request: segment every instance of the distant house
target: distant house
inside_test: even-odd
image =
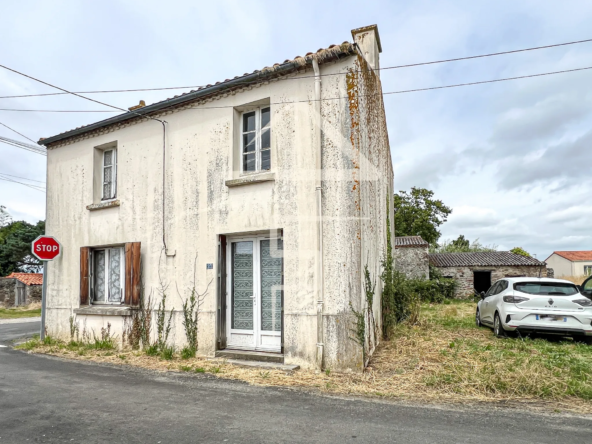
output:
[[[32,302],[41,302],[43,275],[39,273],[12,273],[0,279],[0,304],[3,303],[6,307],[26,305]]]
[[[471,297],[475,291],[479,292],[488,290],[492,283],[504,277],[547,277],[546,263],[536,259],[519,255],[510,252],[501,251],[497,252],[442,253],[435,253],[429,254],[430,265],[437,268],[444,277],[457,279],[459,285],[456,292],[456,297],[461,298]]]
[[[395,238],[395,268],[404,274],[409,278],[429,278],[429,267],[428,252],[429,244],[420,236],[403,236]]]
[[[545,261],[551,269],[554,269],[555,277],[560,278],[566,276],[588,276],[592,275],[592,251],[554,251]]]

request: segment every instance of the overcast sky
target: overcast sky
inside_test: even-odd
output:
[[[0,29],[0,63],[63,87],[78,91],[209,84],[351,39],[350,29],[377,23],[382,41],[381,67],[518,49],[592,38],[592,0],[405,1],[284,1],[104,0],[100,2],[70,0],[2,2],[3,25]],[[592,181],[592,70],[484,85],[384,96],[395,172],[395,189],[406,190],[413,186],[429,188],[454,211],[442,229],[444,240],[460,235],[505,249],[520,246],[544,259],[554,250],[592,249],[590,190]],[[592,42],[576,45],[452,63],[382,71],[383,92],[495,79],[592,66]],[[109,114],[64,114],[0,111],[0,121],[36,140],[104,118]],[[34,222],[45,217],[45,195],[40,191],[0,180],[0,205],[5,205],[14,218]],[[45,157],[0,143],[0,173],[45,181]],[[0,108],[100,110],[99,106],[74,97],[0,99]],[[0,96],[54,92],[50,88],[0,69]],[[92,97],[126,108],[144,99],[148,104],[179,93],[163,92],[92,95]],[[1,126],[0,136],[27,141]]]

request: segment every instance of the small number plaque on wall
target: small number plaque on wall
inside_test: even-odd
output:
[[[213,263],[207,263],[206,265],[206,269],[211,270],[209,269],[213,269]]]

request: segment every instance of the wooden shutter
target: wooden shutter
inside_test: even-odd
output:
[[[227,345],[226,328],[226,292],[227,294],[226,285],[226,236],[220,234],[219,239],[218,264],[218,289],[217,300],[218,298],[217,311],[218,349],[225,349]]]
[[[140,254],[141,246],[141,242],[131,242],[125,244],[125,293],[124,304],[136,307],[140,305],[141,281],[141,258]]]
[[[90,301],[90,274],[91,268],[90,253],[91,249],[88,247],[81,247],[80,252],[80,306],[89,305]]]

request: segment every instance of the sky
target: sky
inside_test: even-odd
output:
[[[382,67],[477,55],[588,39],[592,38],[592,4],[589,0],[407,1],[274,1],[104,0],[97,2],[74,0],[25,0],[2,3],[3,16],[8,18],[0,30],[0,63],[67,89],[78,91],[199,85],[213,83],[351,39],[351,29],[377,23],[383,48],[380,62]],[[384,96],[395,175],[395,190],[409,190],[412,186],[428,188],[454,211],[442,228],[442,241],[460,236],[505,250],[520,246],[543,260],[554,250],[592,250],[590,191],[592,184],[592,70],[489,84]],[[592,66],[592,42],[500,56],[385,71],[380,72],[384,93],[389,92],[527,75]],[[103,119],[112,114],[16,112],[4,109],[98,110],[102,107],[72,96],[0,99],[0,121],[34,140]],[[0,205],[4,205],[15,220],[36,221],[45,217],[45,195],[42,191],[0,179]],[[0,174],[10,174],[14,180],[33,179],[29,184],[43,186],[46,157],[0,143]],[[0,96],[56,92],[50,88],[0,68]],[[177,94],[183,90],[91,95],[95,98],[126,109],[144,99],[148,104]],[[0,135],[25,142],[29,141],[1,126]]]

